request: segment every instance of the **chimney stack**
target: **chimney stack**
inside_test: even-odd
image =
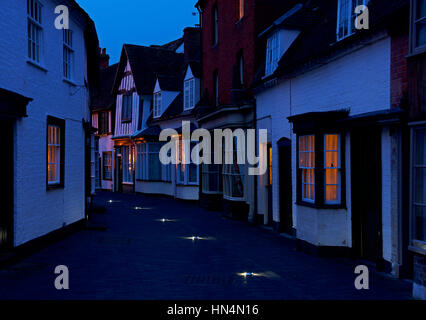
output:
[[[106,48],[102,48],[104,49],[100,49],[100,69],[104,69],[108,67],[109,67],[109,61],[110,57],[106,52]]]

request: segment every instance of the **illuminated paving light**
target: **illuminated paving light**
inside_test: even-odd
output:
[[[242,273],[238,273],[238,275],[243,277],[245,278],[250,277],[254,277],[259,275],[254,273],[248,272],[244,272]]]
[[[122,201],[116,200],[109,200],[106,202],[111,203],[117,203]]]
[[[164,223],[169,222],[175,222],[178,220],[175,220],[163,218],[164,219],[158,219],[154,221],[156,221]]]
[[[189,237],[183,237],[181,238],[194,241],[201,240],[215,240],[215,238],[211,237],[204,237],[196,236],[193,236]]]
[[[137,207],[132,208],[135,210],[152,210],[152,208],[148,208],[136,206]]]
[[[238,275],[246,279],[246,278],[255,277],[272,278],[279,278],[281,277],[277,274],[271,271],[267,271],[267,272],[258,273],[246,272],[236,274]]]

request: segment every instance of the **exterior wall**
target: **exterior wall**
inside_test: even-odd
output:
[[[158,182],[142,181],[138,181],[137,179],[135,187],[135,192],[137,192],[147,194],[160,194],[164,195],[173,196],[173,187],[172,183],[168,182]]]
[[[343,109],[350,109],[350,115],[359,114],[391,108],[391,81],[390,72],[391,42],[389,37],[383,37],[372,44],[289,80],[277,82],[275,86],[264,90],[256,95],[258,128],[265,128],[271,131],[270,135],[273,151],[273,215],[274,221],[279,222],[279,170],[277,141],[284,136],[292,141],[293,226],[297,231],[298,238],[316,245],[329,246],[352,246],[351,222],[350,153],[350,133],[345,136],[346,180],[346,209],[329,209],[319,210],[296,205],[296,136],[292,132],[292,128],[286,118],[291,115],[313,112],[329,111]],[[392,181],[390,156],[383,162],[383,225],[384,259],[391,261],[394,250],[390,231],[394,226],[394,221],[391,215],[391,195],[390,190]],[[382,135],[382,153],[391,155],[391,140],[389,136],[389,130],[385,128]]]
[[[28,117],[16,120],[15,129],[15,175],[14,182],[15,188],[14,211],[14,245],[17,246],[84,218],[85,197],[84,164],[84,133],[82,123],[82,118],[89,120],[88,93],[84,86],[86,71],[86,51],[84,43],[83,27],[71,13],[70,26],[74,33],[73,38],[75,75],[74,80],[77,87],[63,80],[62,51],[62,31],[54,28],[56,2],[44,0],[43,5],[43,68],[37,67],[27,62],[28,46],[26,0],[7,1],[0,14],[0,87],[10,90],[34,99],[28,106]],[[66,120],[65,163],[65,187],[61,189],[46,191],[46,145],[47,119],[48,115]]]

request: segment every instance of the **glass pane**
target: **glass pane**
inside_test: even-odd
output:
[[[426,165],[426,129],[422,129],[424,130],[417,130],[415,133],[415,164],[418,165]]]
[[[336,185],[340,183],[338,183],[338,178],[339,174],[338,169],[327,169],[326,172],[326,184],[328,185],[332,184]]]
[[[197,172],[197,165],[191,163],[189,166],[189,182],[194,183],[196,183],[198,181]]]
[[[423,21],[416,23],[416,46],[418,47],[426,44],[426,21]]]
[[[244,195],[243,176],[239,176],[230,176],[232,185],[232,197],[243,197]]]
[[[326,144],[326,151],[329,150],[335,151],[339,149],[338,148],[339,136],[336,134],[332,135],[327,135],[325,136]]]
[[[338,152],[333,151],[329,151],[327,152],[326,153],[326,167],[329,168],[337,168],[339,167],[338,156]]]
[[[332,185],[327,185],[326,188],[326,201],[337,201],[338,199],[338,186]]]
[[[154,153],[155,154],[149,154],[149,164],[150,176],[150,180],[161,180],[161,164],[158,157],[158,154]]]
[[[416,168],[415,170],[415,174],[414,178],[415,182],[415,192],[414,190],[415,197],[414,201],[417,203],[422,204],[426,204],[426,168]]]
[[[419,19],[426,16],[426,0],[417,0],[416,7],[417,5],[416,15],[416,19]]]
[[[415,230],[415,239],[418,240],[426,242],[426,207],[415,206],[414,208],[415,214],[414,220],[415,226],[414,225]]]

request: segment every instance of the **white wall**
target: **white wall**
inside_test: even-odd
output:
[[[74,86],[63,81],[62,52],[62,30],[54,29],[54,9],[57,4],[52,1],[42,0],[43,33],[44,37],[43,48],[44,55],[43,70],[27,62],[28,47],[26,1],[22,0],[4,2],[0,14],[0,87],[10,90],[34,99],[28,106],[28,117],[17,120],[15,128],[15,197],[14,208],[15,234],[14,245],[16,246],[69,224],[84,218],[84,133],[82,125],[82,118],[89,119],[88,92],[84,86],[86,71],[86,59],[83,32],[83,26],[77,24],[76,20],[71,16],[70,27],[74,31],[73,42],[75,53]],[[65,163],[65,188],[46,192],[46,124],[48,115],[66,120]]]

